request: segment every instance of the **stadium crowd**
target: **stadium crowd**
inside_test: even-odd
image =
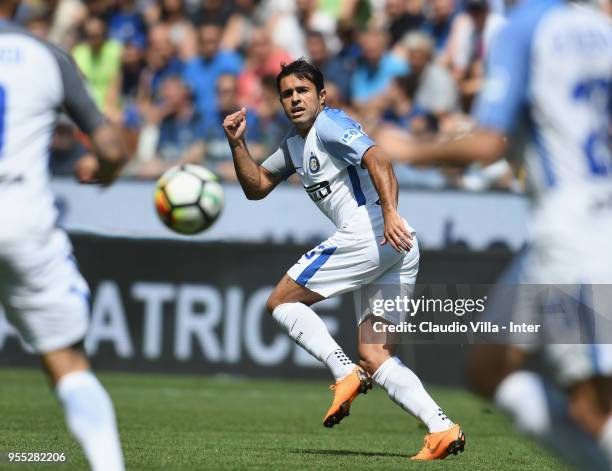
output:
[[[303,56],[319,67],[325,75],[328,106],[342,108],[359,121],[375,140],[381,128],[417,136],[457,135],[471,128],[469,113],[475,96],[482,86],[483,62],[496,31],[504,24],[507,1],[499,0],[25,0],[18,11],[18,20],[34,34],[70,52],[89,84],[93,97],[110,121],[122,127],[135,157],[125,173],[132,177],[153,179],[177,163],[191,162],[205,165],[229,182],[236,179],[231,157],[221,124],[224,116],[244,106],[248,111],[248,143],[254,158],[260,161],[275,150],[290,126],[278,100],[275,78],[281,64]],[[475,190],[494,188],[515,190],[521,188],[504,161],[485,168],[471,168],[464,172],[451,169],[417,169],[397,161],[396,172],[401,185],[436,189],[451,187]],[[52,147],[51,169],[55,175],[71,174],[76,161],[88,151],[85,143],[68,120],[59,120]],[[393,159],[392,143],[388,144],[388,152]]]

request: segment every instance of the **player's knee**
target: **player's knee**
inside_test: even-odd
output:
[[[41,355],[41,361],[43,368],[51,380],[54,385],[65,375],[75,371],[88,370],[90,366],[82,348],[79,344],[47,353]]]
[[[284,301],[281,296],[280,296],[275,292],[273,292],[269,297],[266,303],[266,307],[267,311],[271,314],[279,305],[284,303]]]

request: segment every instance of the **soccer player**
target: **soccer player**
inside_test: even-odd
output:
[[[490,55],[485,86],[473,113],[479,127],[472,133],[446,143],[424,143],[388,134],[397,157],[417,165],[434,164],[466,165],[472,162],[492,163],[508,150],[508,137],[521,148],[534,206],[531,219],[531,248],[526,257],[514,267],[521,271],[521,283],[585,286],[584,292],[594,289],[596,283],[612,283],[612,266],[608,257],[612,250],[612,170],[610,146],[610,116],[612,101],[612,27],[610,21],[593,6],[556,0],[525,0],[515,10],[495,41]],[[612,357],[609,344],[555,345],[554,341],[541,347],[542,353],[554,363],[557,381],[567,393],[570,415],[584,430],[596,439],[612,464],[612,394],[609,386],[612,373]],[[557,441],[558,434],[548,414],[541,378],[521,369],[526,348],[489,346],[480,348],[472,370],[479,390],[513,414],[520,425],[549,442]],[[565,329],[575,329],[578,324],[573,320]]]
[[[450,420],[426,391],[417,376],[393,354],[394,346],[388,343],[359,343],[360,367],[352,362],[330,335],[324,323],[309,306],[328,297],[354,290],[372,283],[414,285],[418,269],[419,256],[418,243],[413,231],[397,211],[398,185],[390,163],[357,123],[340,110],[325,107],[324,80],[321,71],[301,58],[283,67],[277,78],[277,88],[284,111],[294,126],[277,151],[259,166],[251,158],[244,139],[247,123],[244,109],[226,117],[223,125],[231,148],[238,179],[248,199],[262,199],[293,172],[298,174],[309,197],[337,227],[335,234],[307,253],[283,276],[268,299],[267,307],[274,318],[300,346],[328,367],[335,379],[333,403],[323,419],[324,426],[332,427],[349,414],[350,405],[357,395],[371,389],[371,380],[383,387],[393,401],[425,423],[429,430],[424,447],[413,459],[420,460],[442,459],[463,450],[465,439],[461,428]],[[373,316],[359,313],[359,338],[376,338]],[[378,320],[395,322],[391,315]]]
[[[88,287],[77,269],[68,236],[55,225],[57,214],[49,185],[48,164],[49,148],[59,109],[65,110],[83,131],[89,135],[98,159],[79,162],[78,175],[82,181],[107,185],[115,178],[126,159],[123,143],[117,131],[107,125],[85,88],[85,84],[69,56],[55,47],[36,39],[10,21],[17,6],[17,0],[0,0],[0,214],[0,301],[10,321],[16,326],[23,338],[39,355],[65,413],[65,418],[69,428],[83,448],[92,469],[99,471],[115,471],[124,469],[122,454],[113,406],[107,393],[92,372],[82,347],[88,324]]]

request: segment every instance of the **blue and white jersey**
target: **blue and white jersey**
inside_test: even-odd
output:
[[[612,76],[612,24],[604,15],[586,5],[579,5],[559,0],[526,0],[515,9],[508,22],[496,38],[488,60],[486,84],[475,108],[475,117],[480,126],[509,134],[525,123],[527,132],[524,153],[526,169],[530,188],[538,199],[550,193],[581,191],[587,186],[607,184],[612,180],[612,166],[609,143]]]
[[[612,282],[612,268],[606,255],[612,250],[612,166],[610,146],[610,117],[612,106],[612,24],[608,18],[587,4],[576,4],[558,0],[525,0],[515,10],[496,38],[489,57],[486,84],[474,110],[479,127],[515,134],[516,142],[525,146],[522,150],[528,183],[535,202],[530,227],[534,258],[534,280],[545,283]]]
[[[0,240],[16,239],[25,235],[35,235],[45,232],[54,226],[56,218],[54,200],[49,184],[48,160],[50,143],[60,108],[65,110],[84,132],[90,133],[105,121],[86,89],[83,81],[71,58],[66,53],[51,45],[32,37],[27,31],[0,19]]]
[[[306,137],[301,137],[294,128],[284,140],[278,150],[262,163],[263,167],[275,175],[281,175],[286,178],[295,172],[299,175],[306,191],[311,199],[328,218],[339,228],[356,212],[359,207],[377,204],[379,197],[368,173],[361,165],[362,158],[366,151],[375,144],[364,132],[359,124],[353,120],[344,111],[325,107],[320,113]]]

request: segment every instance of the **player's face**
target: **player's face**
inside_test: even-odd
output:
[[[280,84],[280,100],[287,116],[291,120],[298,130],[305,132],[309,131],[319,113],[323,108],[325,101],[325,89],[318,93],[314,84],[306,78],[302,79],[294,75],[289,75],[281,79]]]

